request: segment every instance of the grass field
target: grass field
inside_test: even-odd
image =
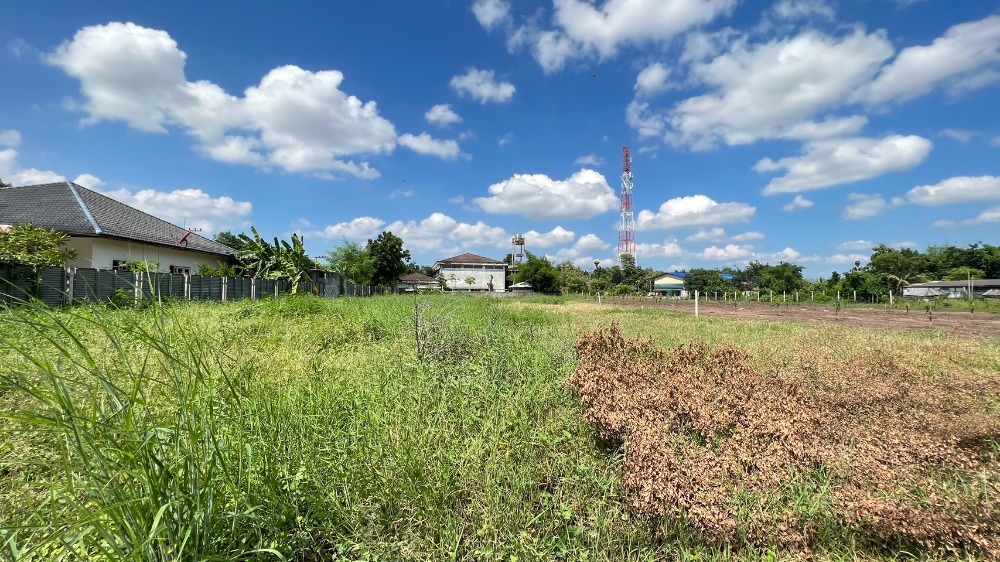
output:
[[[994,556],[1000,519],[1000,340],[716,318],[552,299],[498,301],[458,296],[326,300],[298,298],[232,303],[180,303],[139,309],[77,308],[59,312],[25,307],[0,313],[0,531],[2,560],[788,560],[986,560]],[[848,455],[823,457],[844,465],[779,464],[780,480],[755,488],[725,472],[704,472],[722,478],[694,488],[670,479],[703,465],[683,463],[728,448],[736,436],[771,431],[768,446],[746,447],[758,471],[788,452],[770,425],[720,421],[714,413],[738,407],[746,386],[758,418],[849,429]],[[664,389],[650,384],[644,405],[630,404],[613,360],[661,381],[692,381],[685,404],[699,404],[705,420],[692,410],[670,427],[654,416]],[[944,448],[938,458],[916,456],[892,478],[872,482],[850,470],[869,466],[872,449],[912,454],[911,442]],[[858,509],[847,501],[860,489],[862,501],[911,507],[907,514],[930,517],[923,536],[888,525],[886,512]],[[584,335],[614,323],[623,341],[594,356],[573,347]],[[693,358],[696,370],[659,371],[659,363],[677,366],[677,345],[705,343],[708,355]],[[725,345],[740,359],[721,372],[706,357]],[[635,344],[645,363],[633,365],[615,349]],[[841,404],[845,410],[805,409],[795,404],[824,404],[816,396]],[[650,435],[660,435],[673,449],[650,449]],[[879,400],[847,400],[880,388]],[[811,433],[818,451],[829,452],[830,443]],[[791,384],[810,399],[788,401]],[[702,499],[700,488],[720,492]],[[894,431],[877,431],[885,419]]]

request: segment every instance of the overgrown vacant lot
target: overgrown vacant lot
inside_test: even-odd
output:
[[[0,525],[4,558],[28,560],[578,560],[995,559],[1000,515],[1000,341],[694,317],[661,310],[626,309],[559,301],[506,302],[460,297],[322,300],[305,298],[226,304],[179,304],[135,310],[77,309],[59,312],[25,309],[0,313],[0,449]]]

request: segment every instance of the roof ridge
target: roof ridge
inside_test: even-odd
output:
[[[161,218],[124,203],[113,198],[98,191],[78,185],[72,182],[65,182],[77,188],[85,191],[89,194],[109,201],[117,205],[122,205],[163,224],[186,231],[192,236],[199,239],[211,245],[218,245],[231,251],[233,250],[213,240],[203,236],[195,232],[174,224]],[[85,212],[92,217],[88,206],[84,205]],[[94,220],[98,227],[98,234],[103,233],[99,224]],[[74,195],[79,197],[77,193],[74,188]]]
[[[70,190],[78,204],[79,204],[82,210],[94,228],[96,234],[103,234],[103,230],[98,223],[88,205],[83,200],[76,188],[87,189],[76,185],[75,183],[68,181],[64,182]]]

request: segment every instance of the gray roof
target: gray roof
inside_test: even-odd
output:
[[[452,265],[481,264],[494,264],[503,265],[506,263],[470,253],[460,255],[438,261],[435,265],[440,264]]]
[[[235,252],[230,248],[146,213],[99,193],[70,182],[56,183],[0,189],[0,224],[18,225],[28,223],[42,228],[56,230],[72,236],[95,237],[107,237],[220,255],[231,255]]]
[[[970,280],[958,280],[956,281],[935,281],[924,283],[916,283],[908,285],[908,287],[948,288],[969,288]],[[1000,288],[1000,279],[972,279],[971,283],[974,289],[995,288]]]

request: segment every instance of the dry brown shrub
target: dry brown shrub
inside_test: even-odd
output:
[[[585,420],[595,424],[601,437],[625,445],[622,485],[632,508],[653,519],[682,518],[704,541],[737,546],[781,545],[798,551],[811,551],[823,531],[844,530],[875,549],[889,545],[1000,556],[1000,477],[996,455],[987,451],[1000,435],[1000,420],[988,411],[988,402],[1000,396],[997,382],[963,375],[926,377],[875,349],[845,362],[817,352],[767,377],[754,370],[745,351],[727,346],[683,345],[668,353],[655,347],[651,340],[625,338],[616,325],[583,335],[574,348],[579,362],[569,381],[582,400]],[[795,490],[795,483],[812,483],[815,489]]]

